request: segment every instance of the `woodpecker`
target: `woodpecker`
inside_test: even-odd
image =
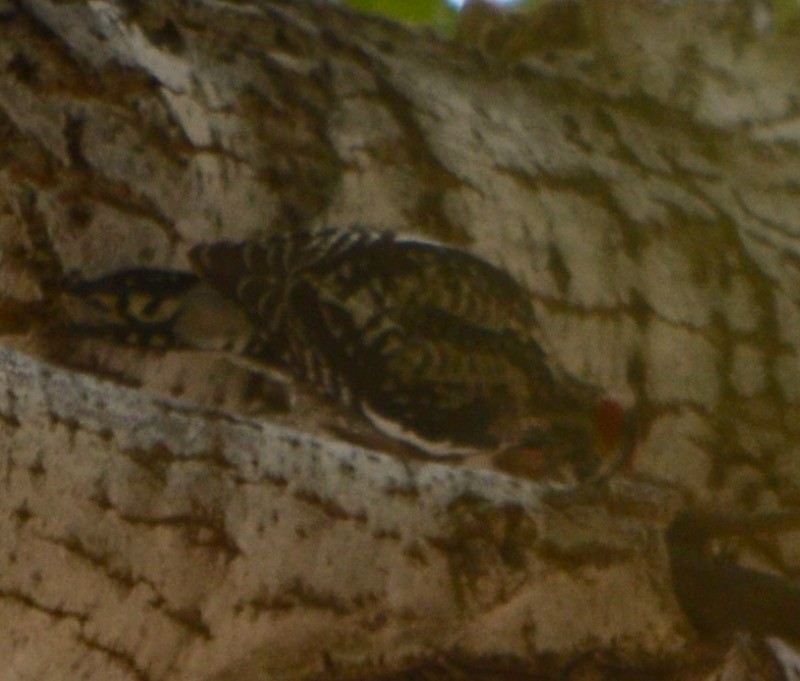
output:
[[[202,243],[188,252],[194,273],[135,269],[71,287],[71,293],[115,315],[119,334],[197,347],[217,346],[241,352],[267,364],[277,364],[364,417],[379,431],[430,456],[462,457],[483,452],[509,453],[530,450],[542,453],[545,459],[562,461],[586,477],[610,451],[619,452],[624,414],[613,401],[551,366],[535,335],[538,325],[529,294],[509,273],[467,252],[453,247],[360,228],[330,228],[276,235],[260,241]],[[197,304],[201,298],[213,301],[213,313]],[[196,330],[204,318],[206,330]],[[212,330],[212,342],[203,336]]]

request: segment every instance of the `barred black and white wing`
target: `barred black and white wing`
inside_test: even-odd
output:
[[[557,380],[531,334],[536,322],[528,295],[507,273],[466,252],[440,245],[396,238],[359,229],[331,230],[279,235],[263,242],[221,243],[198,246],[189,255],[198,273],[247,313],[267,346],[273,347],[297,374],[360,410],[379,430],[434,454],[454,454],[503,445],[538,427],[547,428],[554,418],[584,413],[595,393]]]

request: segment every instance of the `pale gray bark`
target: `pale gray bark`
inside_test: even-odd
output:
[[[579,503],[556,508],[541,501],[541,489],[531,482],[445,465],[412,463],[256,421],[196,409],[42,364],[5,350],[0,356],[3,476],[0,605],[4,659],[11,662],[11,678],[195,679],[208,678],[290,678],[337,669],[370,672],[399,668],[410,659],[458,649],[467,658],[503,653],[531,663],[546,654],[563,657],[593,646],[658,657],[677,652],[687,633],[670,591],[663,540],[657,523]],[[664,519],[668,497],[644,496],[620,486],[619,497]]]
[[[406,662],[461,650],[466,657],[509,653],[534,666],[545,656],[611,648],[630,661],[673,656],[688,632],[671,595],[662,535],[678,498],[641,482],[618,490],[621,503],[546,507],[533,484],[426,462],[409,464],[335,443],[310,413],[257,419],[243,416],[249,372],[222,359],[168,353],[164,356],[55,337],[59,284],[67,271],[88,277],[132,265],[186,267],[186,250],[199,241],[242,238],[295,227],[358,222],[464,246],[513,273],[534,295],[543,339],[556,364],[642,410],[646,420],[635,471],[679,489],[697,506],[719,510],[791,508],[797,496],[800,424],[800,219],[795,37],[769,29],[759,4],[592,3],[587,43],[500,59],[328,3],[137,3],[20,1],[0,8],[0,308],[6,344],[40,359],[2,352],[3,551],[0,555],[0,648],[17,678],[157,679],[289,677],[311,672],[398,670]],[[139,391],[48,367],[42,357],[121,376]],[[776,536],[771,559],[784,566],[800,565],[796,535]]]

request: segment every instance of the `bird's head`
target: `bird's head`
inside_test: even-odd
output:
[[[554,413],[540,414],[530,420],[525,431],[516,443],[503,451],[495,460],[499,467],[515,474],[537,478],[566,477],[581,480],[603,479],[630,466],[636,445],[636,423],[635,410],[624,408],[618,401],[608,397],[602,397],[581,408],[565,409]]]

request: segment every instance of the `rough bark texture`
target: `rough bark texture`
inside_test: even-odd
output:
[[[580,16],[578,38],[543,46],[536,30],[464,32],[465,46],[326,3],[140,2],[19,0],[0,4],[0,311],[5,349],[0,354],[0,509],[0,647],[13,679],[238,679],[394,672],[418,660],[502,658],[539,672],[587,651],[611,651],[625,666],[658,665],[670,670],[691,633],[673,598],[663,532],[680,505],[720,511],[793,509],[797,501],[800,424],[800,181],[796,37],[768,27],[768,9],[756,3],[591,3]],[[87,277],[134,265],[186,267],[187,248],[200,241],[246,238],[283,229],[355,222],[457,244],[507,269],[531,290],[552,361],[640,410],[644,420],[634,483],[618,482],[607,498],[548,503],[537,485],[485,472],[397,459],[336,442],[311,411],[278,415],[246,368],[217,357],[123,349],[59,334],[59,291],[66,273]],[[800,564],[798,535],[783,532],[756,558],[787,570]],[[105,381],[46,365],[45,360],[92,367]]]
[[[549,506],[541,501],[541,490],[533,483],[440,465],[417,465],[258,422],[187,408],[5,353],[2,362],[4,480],[2,609],[5,654],[22,678],[155,678],[198,679],[236,662],[225,678],[293,677],[355,666],[391,669],[435,651],[458,651],[469,658],[503,654],[532,661],[543,655],[567,657],[577,649],[615,647],[629,655],[659,657],[678,648],[683,639],[669,584],[662,538],[652,523],[587,505]]]

